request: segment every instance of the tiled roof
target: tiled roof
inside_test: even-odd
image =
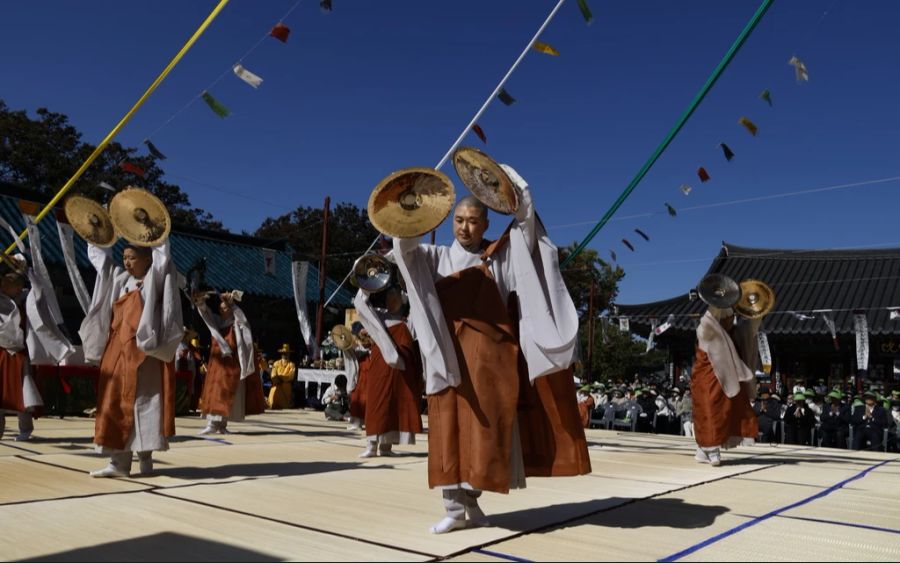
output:
[[[184,274],[200,257],[206,257],[206,283],[220,291],[239,289],[249,294],[293,300],[291,265],[292,255],[289,248],[275,249],[275,275],[266,275],[264,265],[264,248],[273,246],[271,241],[246,236],[223,234],[192,229],[173,231],[170,237],[173,258],[179,271]],[[63,264],[64,260],[59,241],[55,215],[49,214],[39,225],[43,244],[42,249],[45,260],[51,264]],[[0,215],[19,232],[25,227],[17,198],[7,195],[0,195]],[[307,301],[318,302],[318,268],[310,263],[307,281]],[[75,250],[79,267],[85,271],[92,269],[87,257],[85,241],[75,236]],[[333,301],[338,306],[351,306],[353,295],[343,288]],[[326,282],[326,295],[330,295],[339,285],[329,278]],[[120,256],[124,243],[121,239],[114,248],[115,255]],[[9,234],[1,240],[7,240],[4,246],[8,245]]]
[[[828,310],[839,334],[849,334],[854,332],[854,311],[866,312],[870,334],[900,334],[900,320],[891,321],[888,307],[900,307],[900,248],[869,250],[788,250],[747,248],[724,243],[722,249],[709,268],[708,273],[722,273],[738,281],[750,278],[759,279],[772,287],[776,295],[775,310],[765,318],[763,330],[770,334],[828,334],[828,328],[822,319],[823,311]],[[661,324],[670,314],[675,315],[675,329],[693,330],[695,318],[707,308],[699,299],[691,300],[687,294],[667,300],[635,305],[616,304],[613,314],[630,317],[632,324],[647,327],[651,318],[657,318]],[[800,316],[815,317],[805,321]]]

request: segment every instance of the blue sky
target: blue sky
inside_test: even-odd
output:
[[[900,36],[896,32],[900,3],[884,0],[865,2],[780,0],[771,10],[675,142],[592,245],[607,259],[612,247],[626,272],[618,302],[637,303],[683,294],[702,276],[723,240],[739,245],[773,248],[825,248],[900,244],[897,227],[900,181],[679,213],[674,219],[665,214],[664,202],[683,208],[900,176]],[[168,158],[163,164],[169,178],[234,231],[254,230],[262,220],[300,205],[320,206],[324,197],[365,205],[372,187],[390,171],[409,166],[435,166],[555,4],[554,0],[334,1],[334,12],[322,14],[317,1],[304,0],[284,22],[293,30],[287,45],[268,38],[242,64],[266,80],[257,92],[230,75],[210,90],[234,115],[223,121],[197,101],[151,137]],[[574,0],[569,0],[541,38],[563,54],[556,58],[531,51],[506,88],[519,101],[510,108],[496,101],[480,122],[488,137],[487,153],[515,167],[532,186],[539,211],[558,245],[581,240],[617,197],[676,120],[757,7],[758,1],[591,1],[595,22],[586,26]],[[0,96],[14,109],[48,108],[67,114],[90,142],[97,143],[123,115],[215,4],[212,0],[5,2],[0,9]],[[135,147],[241,57],[296,1],[233,1],[117,139]],[[808,64],[810,83],[797,84],[787,59],[796,54]],[[754,138],[737,122],[745,115],[760,127]],[[717,144],[725,141],[738,156],[727,164]],[[705,165],[713,180],[701,186],[694,171]],[[773,109],[757,97],[764,88],[772,91]],[[619,242],[625,236],[637,247],[633,254]],[[687,198],[678,189],[685,182],[695,188]],[[632,231],[637,227],[652,237],[648,244]],[[462,193],[464,188],[450,168],[444,168]],[[505,221],[496,216],[492,231],[500,231]],[[466,144],[482,145],[472,134]]]

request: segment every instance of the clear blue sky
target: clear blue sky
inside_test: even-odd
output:
[[[675,220],[665,215],[664,201],[683,208],[900,175],[900,35],[896,32],[900,3],[893,1],[778,0],[679,137],[619,212],[624,217],[654,211],[654,216],[611,222],[592,243],[606,258],[613,247],[627,273],[618,302],[635,304],[683,293],[700,279],[723,239],[739,245],[778,248],[816,248],[900,244],[897,216],[900,182],[681,213]],[[334,12],[324,15],[315,0],[304,0],[285,21],[293,30],[287,45],[269,38],[243,64],[266,80],[257,92],[230,75],[211,90],[234,114],[223,121],[198,101],[152,137],[169,159],[163,163],[169,178],[234,231],[254,230],[265,217],[283,213],[298,205],[320,206],[325,195],[364,206],[377,180],[398,167],[435,165],[556,3],[552,0],[396,0],[390,1],[334,0]],[[514,166],[533,187],[538,209],[558,245],[580,240],[616,198],[675,121],[758,6],[758,1],[590,1],[596,20],[586,27],[574,0],[569,0],[542,38],[563,53],[559,58],[531,52],[506,87],[519,102],[509,108],[496,101],[482,120],[491,156]],[[126,111],[215,4],[213,0],[75,1],[4,2],[0,11],[0,95],[12,108],[32,110],[43,106],[67,114],[90,142],[97,143]],[[117,139],[134,147],[246,52],[294,4],[294,0],[233,1]],[[795,54],[806,61],[812,79],[798,86],[787,60]],[[760,134],[753,138],[736,122],[745,115],[758,124]],[[717,145],[724,140],[738,156],[726,164]],[[703,164],[713,179],[701,187],[694,171]],[[772,91],[774,109],[757,97],[766,87]],[[626,236],[638,250],[632,254],[618,241]],[[696,188],[688,198],[678,191],[683,182]],[[648,244],[632,231],[639,227],[653,238]],[[499,231],[505,221],[496,216],[492,231]],[[228,196],[207,186],[245,194]],[[459,193],[465,189],[448,167]],[[481,146],[473,134],[467,143]]]

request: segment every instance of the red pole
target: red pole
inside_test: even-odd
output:
[[[330,202],[330,197],[326,197],[324,202],[323,215],[322,244],[319,266],[319,296],[317,312],[316,331],[316,346],[319,347],[322,341],[322,336],[324,317],[324,310],[326,279],[326,259],[328,243],[328,225]]]

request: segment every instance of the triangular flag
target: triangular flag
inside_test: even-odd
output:
[[[722,148],[726,160],[730,162],[734,157],[735,155],[731,149],[724,143],[720,143],[720,147]]]
[[[474,124],[472,128],[473,131],[486,145],[487,141],[486,136],[483,130],[478,124]]]
[[[788,64],[794,66],[795,70],[795,75],[797,82],[808,81],[809,77],[808,71],[804,62],[795,56],[792,56]]]
[[[767,89],[760,94],[760,98],[767,102],[770,107],[774,106],[773,105],[773,101],[772,100],[770,91]]]
[[[633,230],[648,242],[650,241],[650,237],[643,231],[640,229],[635,229]]]
[[[497,98],[506,105],[509,106],[515,103],[516,101],[503,87],[498,94]]]
[[[320,7],[322,11],[331,12],[332,10],[332,0],[321,0],[320,3]]]
[[[279,23],[274,26],[270,32],[270,36],[274,37],[284,43],[286,43],[291,30],[287,26],[282,23]]]
[[[203,99],[207,104],[216,114],[222,118],[227,118],[230,114],[229,110],[226,108],[214,98],[205,90],[202,94]]]
[[[116,192],[116,188],[104,181],[99,182],[99,187],[111,192]]]
[[[675,217],[677,216],[677,212],[673,206],[668,203],[664,203],[670,216]]]
[[[622,239],[623,244],[627,247],[633,252],[635,251],[635,249],[633,245],[626,239]]]
[[[578,4],[581,12],[585,20],[588,24],[592,23],[593,17],[592,13],[586,1],[587,0],[578,0]]]
[[[610,250],[610,254],[613,261],[613,262],[617,262],[617,254],[612,250]]]
[[[120,168],[125,171],[136,175],[141,177],[145,177],[145,170],[127,161],[123,161],[119,163]]]
[[[753,136],[757,136],[756,135],[758,131],[758,127],[751,121],[745,117],[741,117],[738,122],[745,127]]]
[[[559,56],[560,52],[550,45],[539,41],[534,41],[533,48],[537,51],[550,55],[555,56]]]
[[[148,139],[144,141],[144,143],[153,157],[159,160],[165,160],[166,156],[158,150],[156,146]]]
[[[262,84],[263,80],[262,78],[246,69],[240,64],[235,64],[233,68],[235,75],[253,88],[258,88]]]
[[[699,179],[700,177],[701,182],[706,182],[710,180],[710,177],[708,173],[705,169],[704,167],[700,167],[697,172]]]
[[[690,186],[686,184],[682,184],[681,188],[680,188],[682,192],[685,196],[688,196],[691,192],[693,188]]]

